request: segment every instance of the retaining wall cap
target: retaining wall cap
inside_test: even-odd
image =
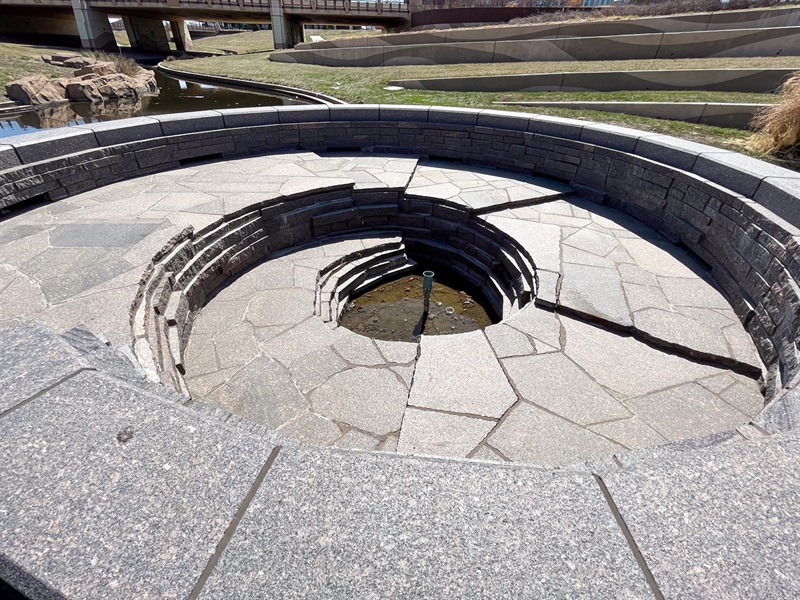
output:
[[[14,149],[11,145],[0,145],[0,170],[11,168],[21,164],[18,156]]]
[[[312,106],[286,106],[277,111],[279,117],[280,123],[320,122],[330,121],[330,113],[328,105],[314,105]]]
[[[583,127],[587,124],[585,121],[555,117],[544,115],[532,115],[529,119],[528,132],[536,134],[558,137],[574,140],[579,140]]]
[[[76,128],[58,128],[41,130],[36,132],[12,137],[5,140],[8,145],[13,146],[22,164],[27,164],[65,155],[92,149],[99,147],[94,132],[87,130],[80,130]]]
[[[223,128],[224,123],[222,114],[217,111],[210,110],[194,112],[159,115],[153,117],[161,123],[164,135],[175,135],[187,133],[192,133]]]
[[[639,139],[642,135],[642,131],[623,127],[594,123],[589,123],[584,125],[580,135],[580,141],[618,150],[626,152],[632,152],[635,148]]]
[[[489,109],[479,111],[478,120],[478,126],[494,127],[518,131],[527,131],[530,118],[530,116],[523,113],[519,113],[508,111],[501,111]]]
[[[728,151],[714,149],[699,155],[692,169],[694,173],[713,181],[723,181],[728,188],[748,197],[753,197],[761,181],[766,177],[786,177],[792,172],[782,168],[751,157]]]
[[[683,139],[661,134],[645,134],[640,137],[634,150],[635,154],[649,159],[661,161],[687,171],[691,171],[698,155],[704,152],[719,150],[713,147]]]
[[[800,176],[784,169],[790,176],[783,177],[767,177],[761,181],[753,197],[756,202],[789,222],[796,227],[800,227]]]
[[[330,119],[333,121],[346,121],[350,120],[361,121],[380,121],[380,110],[379,105],[346,105],[334,105],[330,106]]]
[[[93,131],[100,146],[114,145],[156,137],[161,137],[163,133],[161,125],[157,119],[149,117],[135,117],[133,118],[82,125],[74,128],[78,130],[86,129]]]
[[[426,106],[410,105],[395,105],[379,104],[380,114],[380,119],[390,121],[401,121],[424,122],[428,122],[428,114],[430,107]]]
[[[273,107],[248,107],[244,108],[224,109],[217,111],[222,115],[225,128],[233,128],[253,126],[268,125],[279,123],[278,111]]]
[[[434,106],[429,109],[428,118],[429,122],[434,122],[450,124],[469,125],[477,125],[479,112],[473,109],[444,107],[436,107]]]

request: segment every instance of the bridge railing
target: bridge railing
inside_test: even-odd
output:
[[[409,7],[407,1],[398,1],[392,2],[373,0],[281,0],[282,8],[296,11],[347,12],[392,13],[409,13]]]

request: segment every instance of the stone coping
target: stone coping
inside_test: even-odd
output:
[[[568,101],[520,101],[518,102],[494,102],[498,106],[523,106],[535,108],[563,108],[577,110],[590,110],[625,114],[703,124],[719,127],[747,130],[753,118],[757,113],[770,105],[766,104],[746,103],[684,102]]]

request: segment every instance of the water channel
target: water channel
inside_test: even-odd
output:
[[[140,116],[215,109],[300,104],[308,104],[302,99],[233,89],[174,78],[157,71],[155,75],[160,90],[158,95],[146,96],[135,102],[108,102],[96,104],[85,102],[77,102],[0,116],[0,138],[22,134],[45,128],[61,127]]]

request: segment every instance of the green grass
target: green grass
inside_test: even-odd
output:
[[[411,90],[390,91],[383,89],[390,80],[433,77],[489,75],[573,71],[602,71],[668,69],[798,67],[798,57],[788,57],[625,61],[512,63],[354,68],[337,68],[271,62],[265,55],[219,57],[172,63],[171,67],[190,72],[223,75],[296,87],[333,95],[351,103],[379,103],[457,106],[475,108],[498,108],[614,123],[673,135],[741,151],[750,134],[744,131],[619,114],[554,108],[498,107],[492,103],[499,101],[550,100],[574,101],[578,100],[651,101],[694,101],[770,103],[776,98],[768,94],[740,94],[696,91],[691,92],[537,93],[478,93]]]
[[[78,52],[74,49],[56,48],[20,44],[0,43],[0,55],[2,59],[0,63],[0,98],[6,101],[5,86],[10,82],[25,76],[40,73],[53,77],[72,76],[73,69],[57,67],[43,62],[40,57],[42,55],[65,50]]]

